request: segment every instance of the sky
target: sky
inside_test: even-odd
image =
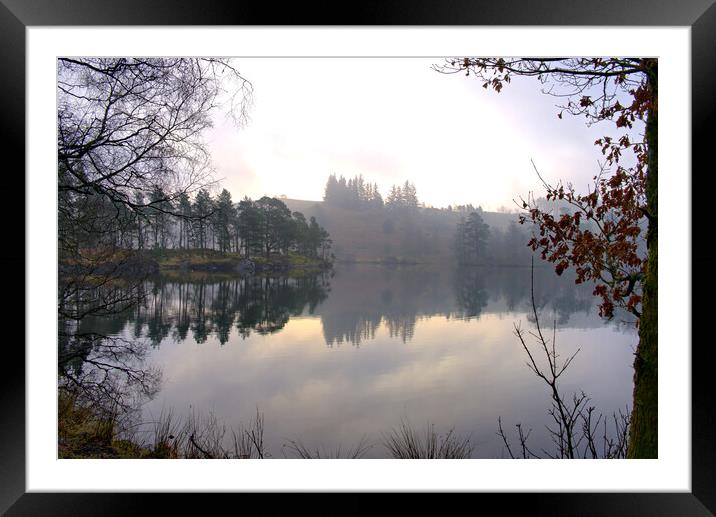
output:
[[[561,120],[557,116],[559,99],[541,92],[542,85],[534,78],[517,77],[499,93],[483,88],[480,80],[460,74],[444,75],[430,69],[433,63],[443,63],[443,58],[237,58],[234,63],[241,74],[253,83],[254,97],[246,126],[238,127],[222,112],[215,115],[214,126],[206,135],[217,178],[231,193],[234,200],[284,195],[292,199],[322,200],[327,177],[332,173],[349,177],[362,174],[367,181],[376,183],[385,198],[392,184],[413,181],[420,201],[436,207],[471,203],[486,210],[516,208],[514,202],[531,191],[541,196],[540,182],[532,166],[532,159],[547,182],[572,182],[578,191],[585,191],[603,158],[594,141],[612,129],[607,121],[588,128],[585,119],[565,114]]]

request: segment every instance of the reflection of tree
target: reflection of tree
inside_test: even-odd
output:
[[[289,279],[274,279],[268,277],[264,278],[252,278],[249,282],[249,286],[242,297],[243,303],[239,307],[246,305],[247,311],[240,311],[239,320],[237,326],[242,336],[248,336],[251,329],[262,335],[274,333],[282,329],[289,320],[291,313],[291,307],[297,294],[292,283],[289,283]]]
[[[202,282],[194,285],[194,317],[191,326],[193,337],[196,343],[203,343],[206,341],[209,330],[207,324],[206,312],[205,295],[206,285]]]
[[[168,335],[172,323],[166,319],[165,308],[165,302],[167,302],[167,294],[164,289],[155,284],[150,296],[148,297],[147,302],[152,308],[152,317],[148,319],[148,336],[155,347]]]
[[[174,332],[174,337],[175,341],[184,341],[186,337],[191,324],[190,311],[190,300],[189,295],[190,285],[182,283],[178,285],[178,299],[177,320]]]
[[[60,380],[60,389],[81,393],[84,399],[92,402],[100,410],[127,410],[131,408],[138,397],[154,395],[158,389],[161,377],[159,370],[144,365],[147,349],[146,343],[139,341],[88,333],[75,335],[59,340],[58,361]]]
[[[126,419],[141,401],[154,396],[160,386],[161,372],[144,364],[148,346],[144,341],[111,336],[120,333],[125,321],[132,316],[132,307],[138,298],[143,297],[143,289],[134,283],[123,284],[103,280],[96,282],[61,281],[58,304],[58,389],[87,404],[91,404],[98,414],[105,413],[114,417],[121,415]]]
[[[326,299],[329,285],[325,274],[298,278],[256,278],[246,279],[244,294],[240,299],[239,321],[237,325],[242,336],[247,336],[250,328],[263,335],[276,332],[282,329],[292,316],[300,316],[307,307],[309,315],[313,313],[317,305]]]
[[[480,267],[466,266],[453,270],[421,266],[395,267],[354,265],[339,268],[333,281],[330,302],[320,307],[324,337],[328,347],[347,342],[357,346],[364,341],[373,339],[382,324],[389,336],[406,342],[413,338],[417,319],[437,315],[470,319],[478,318],[487,312],[523,312],[529,309],[530,268],[517,267]],[[551,268],[536,268],[535,279],[542,295],[535,301],[541,309],[554,310],[561,324],[565,324],[576,312],[589,310],[594,301],[589,286],[574,285],[572,278],[555,276]]]
[[[193,275],[175,278],[161,277],[143,284],[144,300],[129,310],[99,319],[82,319],[82,331],[114,335],[133,332],[136,338],[147,337],[155,347],[168,337],[182,342],[189,334],[196,343],[203,343],[214,335],[222,345],[228,342],[233,331],[244,339],[255,332],[263,336],[281,331],[290,319],[299,315],[320,313],[325,342],[329,347],[346,343],[356,346],[374,339],[382,324],[389,337],[408,342],[413,338],[417,320],[436,315],[474,319],[488,312],[522,312],[529,308],[529,268],[462,267],[454,271],[419,267],[371,268],[357,266],[339,270],[335,277],[324,274],[310,275],[298,278],[253,276],[237,277]],[[574,285],[569,279],[555,276],[550,268],[535,268],[535,281],[541,295],[535,300],[540,310],[554,311],[560,325],[565,325],[576,312],[589,311],[593,301],[589,287]],[[115,296],[121,298],[124,294],[116,291]],[[330,294],[330,303],[322,303]]]
[[[454,284],[458,306],[469,314],[479,315],[480,311],[487,307],[488,300],[503,301],[508,311],[528,311],[530,304],[530,269],[518,267],[492,268],[490,267],[478,268],[463,267],[455,272]],[[588,312],[594,303],[590,288],[584,285],[575,285],[572,278],[567,275],[561,277],[555,276],[550,268],[535,268],[535,284],[539,286],[540,291],[535,298],[535,302],[540,310],[549,309],[553,310],[560,324],[566,324],[572,315],[578,312]]]
[[[222,346],[228,341],[235,315],[236,295],[236,288],[237,282],[223,282],[218,284],[217,295],[212,302],[212,310],[216,333]]]
[[[191,330],[192,339],[197,343],[205,343],[210,335],[215,335],[222,345],[229,341],[232,329],[236,327],[238,334],[244,338],[255,332],[263,335],[281,331],[292,316],[299,316],[306,310],[311,314],[326,297],[330,285],[325,274],[298,278],[250,277],[215,280],[211,278],[191,278],[186,281],[168,281],[163,278],[157,278],[144,286],[148,294],[143,303],[137,305],[133,312],[126,311],[104,319],[100,324],[112,329],[115,336],[121,334],[127,323],[131,323],[135,338],[147,337],[155,347],[171,334],[175,341],[183,341]],[[86,326],[91,330],[97,322],[88,322]]]
[[[377,330],[383,323],[391,338],[398,338],[405,342],[410,341],[414,335],[416,319],[422,314],[433,314],[438,310],[436,304],[443,303],[445,293],[441,275],[436,275],[434,270],[427,271],[415,267],[365,268],[358,267],[341,271],[336,277],[331,295],[331,302],[322,309],[322,323],[325,342],[329,346],[346,342],[358,347],[364,340],[373,340]]]
[[[329,319],[322,318],[324,338],[328,347],[339,346],[345,342],[359,347],[363,340],[370,340],[374,339],[376,330],[380,325],[382,320],[382,315],[373,313],[366,315],[359,314],[354,312],[334,316]]]
[[[488,293],[485,287],[485,269],[481,268],[459,268],[455,276],[455,293],[459,316],[465,319],[479,318],[488,301]]]
[[[557,324],[562,325],[566,324],[573,313],[578,312],[588,313],[592,306],[592,300],[588,299],[579,299],[574,291],[563,290],[558,296],[554,297],[552,304],[557,320]]]
[[[411,316],[395,317],[390,317],[386,318],[386,324],[391,338],[400,338],[403,343],[410,341],[413,338],[415,330],[416,319],[415,314]]]

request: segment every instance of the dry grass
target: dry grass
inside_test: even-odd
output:
[[[120,456],[120,452],[115,450],[113,446],[116,424],[116,414],[109,412],[100,413],[90,406],[80,404],[76,396],[61,391],[58,397],[58,457],[63,458],[75,457],[80,458],[86,457],[109,458]]]
[[[192,412],[188,417],[182,420],[178,419],[172,411],[162,411],[154,425],[152,445],[153,457],[195,459],[261,459],[266,457],[263,435],[264,423],[263,414],[257,410],[256,414],[247,425],[234,429],[224,424],[212,413],[203,415]]]
[[[105,412],[101,414],[95,408],[80,404],[76,398],[62,394],[58,397],[59,409],[59,456],[63,458],[133,458],[186,459],[263,459],[269,457],[264,440],[264,416],[258,409],[249,422],[234,429],[225,425],[212,413],[202,415],[193,412],[185,418],[180,418],[171,410],[163,410],[155,421],[143,423],[148,438],[143,441],[137,440],[137,434],[118,433],[118,421],[116,416]],[[437,433],[434,424],[428,424],[424,430],[418,430],[404,418],[399,426],[386,435],[382,443],[395,459],[423,459],[470,458],[473,450],[469,437],[458,436],[452,428],[444,434]],[[364,435],[355,446],[348,448],[310,448],[299,440],[289,440],[283,446],[284,457],[307,459],[356,459],[364,457],[377,444],[369,442]]]
[[[347,449],[343,449],[340,445],[336,448],[332,450],[324,448],[309,449],[303,442],[290,440],[283,446],[285,450],[295,458],[306,459],[358,459],[363,457],[374,445],[366,440],[365,435],[354,447]]]
[[[435,429],[435,425],[428,423],[425,429],[421,431],[412,426],[407,419],[402,419],[399,427],[393,429],[384,439],[384,443],[394,458],[401,459],[459,459],[470,458],[474,447],[470,442],[470,438],[456,435],[453,428],[443,435],[438,434]]]
[[[172,410],[163,410],[155,421],[142,423],[148,436],[144,441],[137,438],[138,432],[131,432],[124,428],[120,434],[118,414],[99,410],[91,405],[81,403],[77,397],[61,392],[58,397],[58,446],[60,458],[130,458],[187,459],[196,458],[229,459],[266,458],[263,436],[263,415],[258,410],[247,426],[240,426],[238,430],[228,428],[212,413],[205,415],[191,414],[185,418],[178,418]]]

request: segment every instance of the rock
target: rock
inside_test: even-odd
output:
[[[255,262],[249,259],[243,259],[236,268],[237,271],[243,273],[248,273],[252,274],[256,272],[256,266]]]

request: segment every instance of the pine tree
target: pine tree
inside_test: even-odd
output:
[[[240,237],[242,241],[245,256],[248,257],[262,252],[262,244],[261,231],[263,226],[262,215],[251,198],[246,197],[238,204],[238,228]]]
[[[213,201],[210,194],[207,190],[203,189],[197,193],[192,209],[192,213],[194,226],[195,246],[200,249],[206,249],[208,245],[208,232],[210,223],[209,219],[213,213]]]
[[[324,196],[324,201],[330,204],[334,204],[337,202],[339,195],[339,185],[335,174],[331,174],[328,179],[326,184]]]
[[[415,185],[406,180],[403,186],[402,193],[402,206],[409,208],[418,208],[418,200]]]
[[[396,185],[392,185],[390,193],[386,201],[386,205],[390,206],[392,208],[399,208],[403,206],[403,196],[402,192],[401,187]]]
[[[220,251],[225,252],[230,251],[232,238],[231,231],[231,223],[234,218],[234,208],[230,193],[224,188],[216,200],[216,208],[214,220],[214,231]]]

